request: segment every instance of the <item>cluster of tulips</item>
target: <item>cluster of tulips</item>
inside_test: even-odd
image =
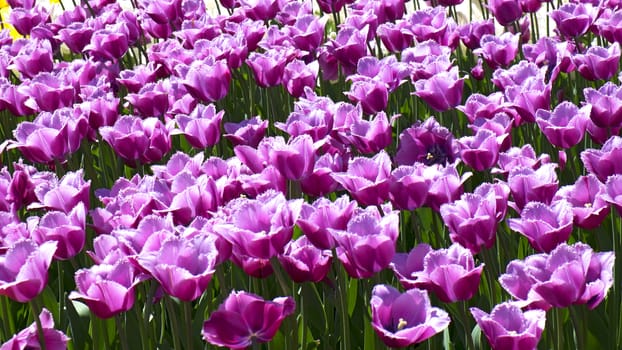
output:
[[[195,349],[216,347],[290,349],[373,349],[406,347],[474,349],[613,349],[622,347],[622,269],[614,269],[615,255],[622,253],[622,100],[619,71],[622,36],[622,4],[613,0],[572,1],[498,0],[465,3],[461,0],[208,0],[141,0],[119,3],[108,0],[60,1],[0,0],[0,161],[0,349]]]

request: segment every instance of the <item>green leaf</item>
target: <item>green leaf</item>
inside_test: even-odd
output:
[[[69,331],[72,342],[75,349],[81,349],[92,348],[91,339],[89,335],[90,312],[87,306],[80,302],[72,300],[68,300],[66,303],[66,309],[69,325]]]

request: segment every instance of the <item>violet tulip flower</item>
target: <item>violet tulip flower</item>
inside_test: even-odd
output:
[[[550,206],[540,202],[530,202],[522,209],[520,218],[516,218],[508,219],[508,224],[511,229],[520,233],[527,238],[531,246],[538,252],[549,252],[562,243],[568,240],[572,231],[572,227],[573,217],[572,208],[568,202],[564,200],[559,200],[550,205]]]
[[[343,186],[352,196],[357,201],[362,205],[378,205],[386,201],[389,196],[389,180],[391,168],[391,162],[388,154],[383,149],[372,158],[358,157],[350,160],[347,172],[335,173],[331,174],[334,180]]]
[[[441,205],[452,202],[458,199],[463,192],[463,185],[466,180],[472,176],[472,172],[466,172],[461,175],[458,172],[455,164],[448,165],[444,167],[437,164],[430,167],[431,180],[425,204],[434,210],[439,211]]]
[[[269,190],[259,195],[256,199],[248,199],[244,198],[230,203],[230,212],[229,217],[214,225],[213,230],[239,249],[242,254],[257,258],[268,259],[283,252],[284,247],[292,238],[294,225],[300,214],[303,200],[286,200],[284,194],[273,190]]]
[[[254,343],[270,342],[275,335],[284,319],[295,312],[296,305],[292,297],[280,297],[267,301],[254,294],[242,291],[232,291],[225,301],[219,306],[218,310],[211,313],[209,319],[204,322],[202,330],[203,339],[214,345],[236,349],[243,349],[249,347]]]
[[[117,32],[110,29],[99,29],[92,34],[90,43],[83,48],[83,50],[91,55],[98,60],[107,60],[115,62],[121,58],[125,54],[128,49],[129,44],[128,37],[125,33]]]
[[[519,1],[515,0],[493,0],[488,3],[488,7],[499,24],[506,26],[517,20],[522,16],[523,12],[521,7]]]
[[[474,259],[471,251],[456,243],[446,249],[433,250],[428,244],[423,243],[418,245],[408,253],[396,253],[390,265],[395,274],[406,289],[419,288],[433,292],[441,301],[449,303],[468,300],[477,292],[484,264],[475,267]]]
[[[361,209],[354,213],[345,230],[329,229],[338,245],[337,250],[337,256],[350,276],[356,278],[369,278],[378,272],[389,266],[395,252],[398,235],[399,217],[396,211],[391,211],[381,216],[377,208],[372,206],[365,209]]]
[[[598,46],[590,46],[584,54],[575,54],[574,59],[578,71],[586,80],[608,80],[612,78],[618,70],[620,57],[620,45],[616,42],[607,48]]]
[[[560,34],[568,38],[576,38],[586,33],[598,15],[599,9],[590,4],[582,3],[566,3],[556,9],[551,11],[549,15],[555,22],[558,30]]]
[[[238,123],[234,123],[230,122],[224,123],[223,127],[226,133],[224,137],[231,142],[234,146],[241,145],[246,145],[250,147],[256,148],[264,136],[268,125],[268,120],[261,120],[260,116],[256,116],[250,119],[246,119]]]
[[[321,250],[311,243],[305,235],[299,238],[290,242],[285,246],[283,254],[278,256],[279,261],[292,280],[297,283],[310,282],[318,283],[325,278],[331,266],[332,258],[332,254],[330,250]]]
[[[603,195],[603,199],[617,210],[618,214],[622,215],[622,174],[614,174],[616,175],[609,176],[605,184],[605,191]]]
[[[135,299],[134,288],[147,277],[137,273],[135,269],[128,260],[124,259],[117,262],[113,265],[102,264],[93,266],[87,269],[81,269],[76,271],[75,278],[77,291],[72,291],[69,295],[69,299],[74,300],[79,300],[85,303],[93,314],[100,318],[105,319],[129,310],[133,307]]]
[[[589,309],[593,309],[600,304],[613,284],[613,278],[614,252],[595,252],[588,245],[579,242],[572,245],[561,244],[548,254],[538,254],[529,256],[522,260],[514,260],[509,263],[505,273],[499,277],[499,282],[506,291],[527,306],[535,306],[546,310],[552,306],[561,308],[576,304],[586,304]]]
[[[57,249],[57,242],[51,241],[38,245],[33,241],[29,239],[22,239],[11,246],[3,256],[0,256],[0,294],[21,303],[29,302],[40,294],[48,283],[48,270]]]
[[[451,242],[458,243],[470,250],[474,254],[479,253],[482,248],[491,248],[496,240],[497,223],[496,192],[490,191],[484,196],[472,193],[463,194],[460,199],[451,203],[447,203],[440,206],[440,213],[443,220],[449,229]]]
[[[595,125],[599,127],[614,127],[614,128],[622,126],[622,88],[611,82],[607,82],[597,90],[592,88],[586,88],[582,91],[585,97],[585,103],[591,107],[590,112],[590,118]]]
[[[493,70],[500,67],[507,67],[514,59],[517,56],[520,37],[520,34],[513,34],[509,32],[505,32],[499,36],[488,34],[483,35],[480,41],[480,48],[473,50],[473,53],[481,56],[484,60]]]
[[[79,170],[75,172],[68,172],[59,180],[55,175],[36,184],[34,191],[37,200],[33,203],[28,205],[28,209],[35,209],[44,208],[50,210],[57,210],[68,213],[81,202],[88,211],[90,202],[89,196],[91,180],[85,181],[84,177],[83,170]]]
[[[422,122],[418,121],[412,126],[402,131],[399,137],[399,145],[395,157],[395,162],[399,165],[412,165],[416,162],[420,162],[427,165],[438,164],[443,165],[454,162],[457,158],[459,151],[458,147],[451,132],[436,121],[433,116]]]
[[[80,202],[68,213],[53,211],[48,211],[42,218],[32,217],[28,219],[28,225],[36,225],[31,234],[36,243],[41,244],[47,241],[53,241],[57,242],[57,249],[54,255],[54,259],[66,260],[75,256],[83,249],[86,239],[86,210],[84,204]]]
[[[580,108],[568,101],[564,101],[555,107],[554,111],[549,111],[540,109],[536,112],[535,117],[537,123],[542,132],[551,144],[557,147],[567,149],[579,143],[584,136],[591,109],[591,105],[586,105]]]
[[[422,342],[447,328],[450,322],[449,315],[444,310],[431,306],[427,292],[417,289],[412,289],[402,293],[388,285],[376,285],[372,291],[372,297],[370,301],[372,316],[372,326],[383,342],[390,347],[404,347]]]
[[[389,119],[384,112],[379,112],[372,119],[368,121],[362,118],[353,120],[350,129],[350,134],[346,136],[349,140],[356,148],[360,153],[367,154],[376,153],[390,145],[392,142],[392,131],[391,124],[398,116],[394,116]]]
[[[458,67],[453,67],[450,71],[437,73],[428,79],[422,79],[418,80],[414,83],[416,92],[412,93],[423,99],[432,109],[439,112],[443,112],[455,107],[461,103],[464,83],[464,77],[458,78]]]
[[[231,73],[229,68],[224,60],[216,60],[208,58],[203,60],[194,60],[189,66],[181,67],[178,70],[183,80],[183,84],[191,95],[205,103],[210,103],[215,102],[225,97],[228,93],[231,80]]]
[[[601,149],[586,149],[582,151],[580,157],[587,171],[593,174],[602,182],[606,182],[608,177],[615,174],[622,174],[622,163],[620,160],[622,156],[622,137],[614,135],[605,142]]]
[[[289,139],[286,145],[282,137],[276,137],[271,145],[269,153],[269,161],[287,180],[299,180],[305,177],[311,173],[314,165],[315,158],[312,138],[308,135],[303,134]]]
[[[497,164],[498,168],[493,169],[492,173],[499,173],[507,175],[512,169],[519,167],[528,167],[533,169],[537,169],[543,164],[550,163],[550,156],[546,154],[543,154],[537,157],[533,148],[529,143],[520,148],[513,147],[506,151],[499,154],[499,158]]]
[[[221,122],[224,115],[224,110],[216,112],[216,107],[212,104],[206,106],[198,103],[194,110],[189,115],[179,114],[175,116],[176,123],[179,129],[173,131],[171,134],[183,134],[190,145],[195,148],[202,149],[216,145],[220,139],[220,132]]]
[[[572,206],[573,216],[573,223],[579,227],[586,229],[593,229],[599,227],[610,211],[606,196],[606,190],[605,185],[598,180],[596,176],[592,174],[578,177],[574,184],[560,187],[552,200],[555,201],[562,199],[566,200]]]
[[[340,184],[334,180],[334,178],[330,175],[333,173],[346,171],[349,154],[342,155],[337,153],[335,154],[326,153],[317,158],[311,172],[304,178],[300,182],[303,193],[316,197],[320,197],[335,191],[340,188]]]
[[[200,235],[189,238],[177,237],[173,236],[164,242],[158,251],[144,252],[132,259],[138,266],[148,272],[152,277],[156,279],[166,293],[183,301],[193,301],[200,297],[207,288],[216,267],[217,257],[219,253],[215,245],[216,236]]]
[[[332,235],[327,229],[346,230],[348,223],[357,207],[357,201],[351,201],[345,194],[332,202],[325,197],[321,197],[311,204],[303,203],[300,216],[297,222],[298,226],[310,242],[317,247],[324,250],[332,249],[335,245]]]
[[[319,68],[319,64],[315,60],[308,64],[305,64],[302,60],[294,59],[286,65],[283,72],[281,81],[283,86],[284,86],[290,95],[297,98],[302,96],[306,87],[313,89],[316,87]]]
[[[434,169],[422,163],[417,162],[411,166],[403,165],[396,168],[391,173],[389,188],[391,202],[397,209],[404,210],[414,210],[422,206],[426,203],[428,190],[431,185]]]
[[[492,349],[497,350],[511,349],[520,350],[531,350],[536,349],[546,323],[546,311],[538,309],[523,312],[519,307],[511,302],[506,302],[495,306],[490,315],[475,307],[470,308],[471,313],[477,322],[482,331],[486,336]]]
[[[497,162],[500,148],[508,134],[498,136],[492,131],[481,128],[477,130],[474,136],[466,136],[459,139],[458,142],[460,144],[461,148],[460,156],[464,163],[471,167],[476,171],[483,171],[492,168]]]
[[[46,350],[66,350],[70,338],[66,336],[63,332],[54,328],[54,321],[52,313],[46,309],[44,307],[38,317],[40,322],[41,327],[40,331],[36,321],[34,322],[28,327],[22,330],[6,342],[0,346],[0,350],[16,350],[41,349],[40,334],[43,334],[43,338]]]
[[[529,167],[522,166],[513,168],[509,173],[507,183],[510,188],[516,209],[519,211],[529,202],[534,201],[550,204],[558,188],[558,181],[555,169],[558,165],[551,163],[541,165],[536,171]]]

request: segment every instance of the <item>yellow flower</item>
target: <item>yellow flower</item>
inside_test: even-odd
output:
[[[13,39],[17,39],[22,37],[12,25],[7,22],[11,9],[9,6],[3,6],[1,5],[6,4],[6,0],[0,0],[0,22],[2,23],[2,27],[9,30],[10,34],[10,35]]]

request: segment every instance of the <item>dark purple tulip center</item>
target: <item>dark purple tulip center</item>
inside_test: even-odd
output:
[[[447,162],[448,158],[447,154],[442,146],[438,144],[434,144],[427,148],[427,152],[423,161],[424,164],[429,166],[434,164],[438,164],[445,165]]]

